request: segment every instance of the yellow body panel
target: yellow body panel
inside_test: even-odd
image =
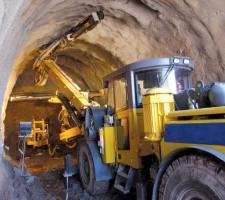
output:
[[[116,135],[116,146],[118,146],[116,153],[116,158],[118,163],[120,163],[131,166],[132,167],[138,169],[144,167],[142,166],[141,157],[144,156],[150,155],[155,152],[156,155],[160,157],[160,155],[159,142],[153,142],[147,137],[146,136],[144,130],[143,109],[141,108],[135,108],[133,109],[129,109],[123,110],[117,113],[115,119],[116,120],[121,120],[121,126],[115,126]],[[124,145],[124,140],[128,139],[128,145],[123,148],[119,148],[122,142]]]
[[[174,118],[188,116],[199,116],[204,115],[221,114],[225,114],[225,106],[221,106],[219,107],[214,107],[206,108],[194,109],[188,110],[176,111],[168,113],[168,118]]]
[[[108,163],[107,164],[111,163],[115,163],[116,154],[115,133],[115,128],[113,127],[103,127],[105,128],[101,128],[99,132],[100,138],[101,148],[101,152],[104,163]]]
[[[187,124],[202,123],[225,123],[225,119],[200,119],[184,120],[180,120],[174,121],[176,120],[169,121],[168,117],[167,120],[166,124]]]
[[[138,169],[142,167],[140,158],[138,154],[139,153],[134,151],[128,150],[118,150],[117,155],[117,162],[125,165],[128,165],[134,168]]]
[[[225,154],[225,146],[213,145],[196,144],[184,143],[165,142],[163,139],[161,142],[161,153],[162,159],[163,159],[171,153],[179,149],[185,148],[198,147],[207,147],[218,151],[224,154]]]
[[[116,143],[118,147],[117,156],[117,161],[120,163],[128,165],[133,167],[134,168],[140,168],[142,167],[141,160],[138,154],[139,154],[139,143],[143,130],[143,122],[140,124],[137,123],[141,121],[137,119],[142,116],[142,109],[126,109],[120,111],[116,113],[115,120],[117,121],[121,121],[121,126],[115,126],[116,132]],[[122,148],[121,144],[125,144]]]

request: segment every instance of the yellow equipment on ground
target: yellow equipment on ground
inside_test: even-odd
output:
[[[61,126],[61,132],[59,134],[59,139],[61,142],[66,144],[66,143],[70,142],[81,134],[81,132],[80,128],[76,127],[72,127],[71,129],[71,125],[69,121],[69,117],[70,117],[68,112],[65,107],[62,104],[60,114],[59,112],[58,116],[58,120]],[[51,98],[47,101],[50,103],[61,104],[63,103],[58,99],[60,98],[55,97],[53,98]]]
[[[26,144],[30,146],[33,146],[33,148],[39,147],[43,146],[48,145],[49,133],[48,128],[48,124],[46,124],[44,120],[36,121],[38,120],[33,120],[32,123],[32,130],[31,134],[26,140]]]

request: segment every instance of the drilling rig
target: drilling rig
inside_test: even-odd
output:
[[[205,85],[202,81],[197,82],[196,86],[192,88],[191,79],[191,73],[194,67],[192,59],[188,57],[181,57],[177,56],[142,60],[123,67],[105,77],[103,81],[107,97],[107,105],[103,106],[92,104],[75,83],[63,71],[56,63],[52,57],[53,52],[63,44],[72,38],[76,39],[81,34],[91,30],[104,18],[102,10],[92,14],[61,38],[50,45],[39,57],[33,66],[37,73],[36,80],[36,85],[44,85],[48,77],[55,83],[58,89],[57,95],[73,122],[73,137],[77,138],[77,148],[78,170],[83,187],[92,195],[107,192],[111,183],[118,190],[127,195],[135,186],[138,199],[147,199],[147,194],[151,189],[151,196],[153,200],[198,199],[221,200],[225,199],[225,86],[222,82]],[[148,183],[152,183],[152,189],[148,188]]]

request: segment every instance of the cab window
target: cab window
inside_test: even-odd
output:
[[[146,71],[137,72],[135,75],[136,93],[136,101],[137,107],[142,107],[142,96],[146,94],[151,89],[156,87],[160,87],[169,89],[173,94],[176,94],[188,88],[189,88],[189,83],[190,71],[182,68],[177,67],[172,69],[168,66],[161,67],[157,69],[153,69]]]
[[[114,81],[115,93],[115,98],[116,110],[120,110],[123,109],[127,107],[127,100],[126,83],[126,79],[123,77],[119,79],[117,79]]]
[[[115,108],[114,97],[114,91],[113,82],[109,82],[108,87],[108,104],[113,110]]]

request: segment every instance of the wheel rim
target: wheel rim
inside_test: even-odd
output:
[[[209,200],[207,196],[206,198],[206,195],[201,193],[202,192],[197,191],[194,189],[187,189],[183,191],[180,191],[182,192],[178,195],[178,199],[176,200]]]
[[[220,199],[209,187],[198,182],[189,182],[187,183],[179,184],[179,186],[173,191],[171,195],[172,199],[181,200],[218,200]]]

